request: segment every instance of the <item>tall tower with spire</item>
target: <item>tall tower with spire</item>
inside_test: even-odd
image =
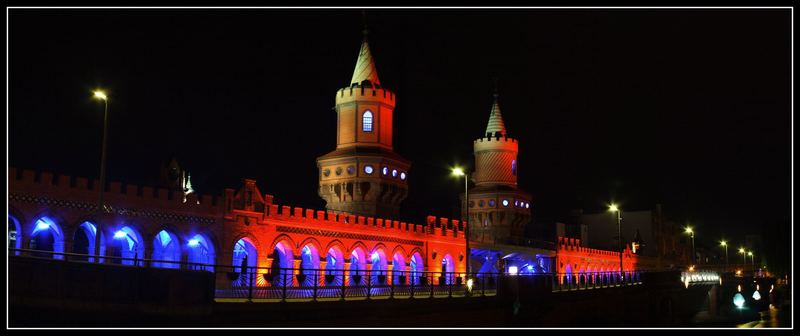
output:
[[[494,244],[520,244],[524,236],[525,227],[531,220],[531,195],[517,187],[518,167],[517,159],[518,151],[518,140],[509,137],[502,116],[498,100],[499,96],[495,88],[494,99],[484,137],[474,140],[475,171],[473,177],[475,185],[469,192],[469,210],[470,240],[479,242]]]
[[[319,170],[319,194],[326,202],[326,208],[331,211],[384,218],[398,218],[400,204],[407,196],[410,162],[393,151],[392,141],[393,133],[393,112],[396,100],[395,93],[381,86],[374,59],[369,46],[366,28],[353,74],[349,85],[338,90],[335,98],[337,118],[337,145],[335,150],[318,158],[317,163]]]

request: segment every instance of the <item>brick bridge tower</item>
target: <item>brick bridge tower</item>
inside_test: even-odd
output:
[[[319,170],[319,194],[326,202],[326,208],[331,211],[383,218],[398,218],[400,204],[407,196],[407,181],[410,162],[393,151],[392,141],[393,131],[393,111],[396,100],[395,93],[383,87],[379,80],[374,60],[371,54],[366,29],[354,72],[349,86],[339,89],[336,95],[337,131],[337,148],[333,151],[316,159]]]
[[[474,141],[475,171],[472,177],[475,185],[469,192],[469,213],[468,222],[470,226],[470,240],[484,243],[520,244],[524,236],[525,226],[530,222],[531,216],[530,205],[531,195],[517,187],[518,168],[517,160],[518,150],[518,141],[508,136],[500,110],[497,91],[495,89],[493,106],[492,106],[485,136]]]

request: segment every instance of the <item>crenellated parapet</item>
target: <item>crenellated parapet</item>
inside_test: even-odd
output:
[[[81,200],[96,207],[98,201],[99,187],[100,183],[98,179],[89,179],[85,177],[65,175],[56,175],[50,172],[19,169],[10,166],[8,177],[10,196],[29,195],[49,198],[55,200],[61,199],[75,201]],[[220,197],[211,195],[195,195],[191,194],[185,203],[182,193],[163,188],[157,188],[132,184],[126,184],[116,181],[109,181],[104,192],[105,203],[110,205],[166,208],[170,210],[207,213],[214,213],[218,211],[220,201]]]
[[[337,91],[336,98],[336,104],[341,104],[350,103],[356,101],[376,102],[385,104],[394,107],[395,103],[395,93],[388,89],[384,88],[377,84],[373,84],[366,80],[360,83],[355,83],[348,87],[342,88]]]

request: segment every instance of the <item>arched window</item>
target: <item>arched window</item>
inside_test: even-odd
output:
[[[372,132],[373,128],[373,115],[371,111],[368,110],[363,113],[362,120],[362,128],[364,132]]]
[[[512,175],[516,176],[517,172],[517,162],[516,160],[512,160],[512,164],[511,167],[512,171]]]

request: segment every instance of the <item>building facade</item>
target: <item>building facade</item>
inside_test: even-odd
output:
[[[86,260],[168,268],[177,268],[192,265],[208,271],[257,269],[258,273],[288,275],[294,286],[313,279],[301,275],[318,274],[320,284],[355,285],[386,282],[403,285],[413,281],[415,273],[427,271],[449,274],[440,281],[451,282],[466,275],[464,222],[429,215],[423,223],[408,223],[395,220],[402,200],[406,197],[409,161],[394,153],[392,145],[392,121],[396,95],[381,85],[368,44],[364,38],[350,85],[336,92],[337,145],[334,151],[318,158],[320,195],[327,203],[327,210],[316,210],[277,204],[273,195],[262,193],[253,179],[243,179],[240,187],[225,189],[221,196],[202,195],[192,192],[188,176],[184,180],[177,165],[171,163],[170,181],[181,181],[172,188],[158,188],[110,182],[104,192],[106,210],[98,211],[99,180],[9,168],[9,248],[49,252],[42,255],[62,259],[61,253],[76,253]],[[517,188],[517,141],[506,134],[496,95],[485,137],[474,141],[476,159],[475,186],[470,192],[469,218],[474,221],[472,240],[475,244],[471,252],[476,272],[503,272],[518,269],[522,273],[562,272],[583,269],[618,270],[619,253],[580,248],[580,244],[569,240],[559,240],[557,249],[533,251],[514,247],[514,240],[520,238],[530,218],[530,195]],[[626,270],[636,269],[636,254],[624,253]],[[568,262],[543,264],[536,254]],[[369,270],[374,278],[362,279],[360,273]],[[95,241],[99,241],[99,255],[95,255]],[[223,274],[216,281],[227,281]]]

